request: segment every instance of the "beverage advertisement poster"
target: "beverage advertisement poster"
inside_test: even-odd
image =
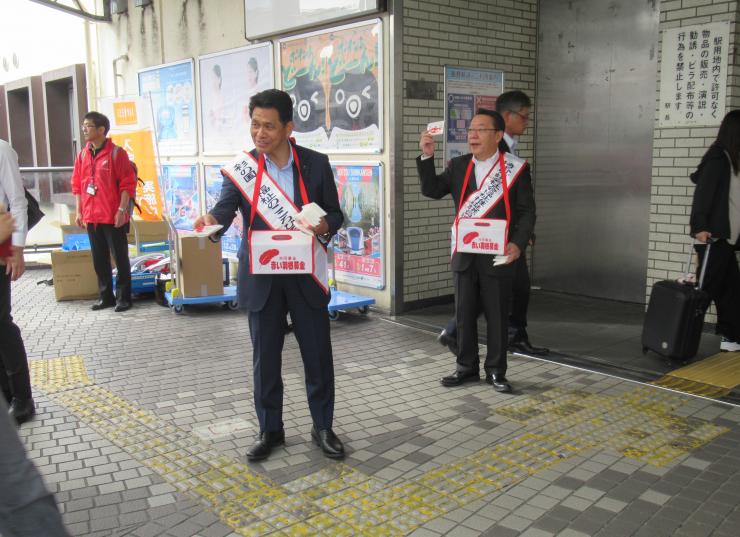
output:
[[[483,108],[495,110],[496,99],[503,91],[503,72],[496,70],[473,69],[450,66],[445,66],[444,70],[445,98],[445,111],[446,131],[444,137],[444,148],[445,164],[452,158],[468,153],[467,134],[468,125],[478,109]]]
[[[154,121],[154,125],[160,156],[189,156],[197,154],[196,127],[193,60],[186,60],[179,62],[145,69],[138,72],[139,94],[144,97],[151,96]]]
[[[223,182],[223,177],[220,172],[222,165],[218,164],[207,164],[203,166],[205,208],[208,213],[215,205],[219,198]],[[241,212],[238,211],[231,225],[221,238],[221,243],[223,256],[233,259],[237,259],[237,254],[240,246],[243,230],[243,223]]]
[[[380,153],[383,145],[382,122],[382,27],[379,19],[280,40],[280,69],[282,89],[290,94],[294,104],[294,136],[299,144],[319,151],[331,153]]]
[[[158,179],[157,164],[155,153],[154,135],[152,127],[151,108],[148,100],[140,97],[133,96],[128,98],[117,98],[101,99],[99,104],[101,112],[109,118],[111,125],[109,136],[115,144],[127,151],[130,160],[136,165],[138,178],[136,190],[136,202],[140,209],[134,211],[144,220],[161,220],[163,216],[162,196]]]
[[[271,42],[199,57],[200,116],[202,137],[201,141],[202,153],[210,155],[234,155],[244,149],[249,150],[254,147],[250,133],[251,122],[248,107],[250,98],[256,93],[274,87],[273,50]]]
[[[333,247],[336,281],[361,286],[382,289],[384,285],[384,261],[383,188],[383,178],[382,167],[379,162],[367,163],[344,163],[334,162],[332,168],[339,195],[340,204],[345,218],[344,224],[333,240]]]
[[[193,230],[193,223],[200,214],[200,205],[197,180],[197,170],[195,165],[178,165],[166,164],[161,166],[161,184],[164,194],[165,208],[176,229],[183,230]]]

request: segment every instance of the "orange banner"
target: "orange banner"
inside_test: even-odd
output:
[[[161,220],[163,216],[162,196],[160,192],[151,130],[146,129],[133,131],[114,133],[110,134],[111,139],[118,145],[127,151],[129,157],[136,165],[138,169],[138,176],[144,183],[137,182],[136,200],[141,210],[140,217],[144,220]]]

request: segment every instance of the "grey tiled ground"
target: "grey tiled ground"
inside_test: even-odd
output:
[[[428,501],[434,512],[421,518],[418,500],[402,498],[404,516],[392,518],[390,534],[525,536],[573,535],[622,536],[635,535],[736,536],[740,521],[740,410],[724,404],[673,394],[595,373],[522,358],[511,359],[509,375],[517,390],[514,395],[499,395],[484,383],[453,389],[442,388],[437,379],[452,371],[452,356],[444,354],[432,334],[387,322],[378,317],[349,314],[332,324],[337,385],[335,431],[345,440],[349,453],[345,467],[324,459],[310,442],[310,421],[303,384],[302,368],[294,337],[287,337],[284,359],[286,447],[277,450],[267,462],[251,466],[253,473],[268,479],[274,491],[295,491],[322,471],[340,471],[370,486],[373,495],[409,484],[422,484],[426,491],[471,477],[470,486]],[[197,308],[179,317],[148,300],[136,302],[134,310],[121,314],[89,311],[90,301],[55,303],[52,289],[35,283],[51,276],[47,270],[29,271],[14,287],[14,312],[32,360],[81,355],[96,387],[141,409],[143,415],[175,427],[169,433],[241,463],[256,431],[251,398],[251,349],[245,316],[216,307]],[[19,432],[58,501],[73,535],[212,537],[236,535],[195,489],[181,492],[170,475],[159,473],[140,453],[99,427],[100,419],[83,416],[67,396],[36,390],[39,417]],[[673,456],[650,462],[655,447],[639,453],[643,436],[666,439],[660,449],[677,449]],[[345,488],[334,499],[366,514],[360,498],[352,498]],[[627,453],[616,448],[618,435],[634,435],[636,451]],[[360,524],[355,517],[323,505],[334,518]],[[328,484],[316,486],[315,507],[329,488]],[[516,456],[538,448],[542,451],[521,463]],[[287,525],[281,535],[298,534],[298,526]],[[445,479],[433,481],[439,471],[447,472]],[[698,439],[707,428],[713,431],[705,440]],[[271,528],[283,527],[273,518]]]

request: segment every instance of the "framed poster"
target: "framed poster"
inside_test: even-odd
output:
[[[139,94],[143,97],[151,96],[154,121],[154,125],[159,156],[191,156],[197,154],[197,146],[193,62],[192,58],[184,61],[144,69],[138,72]]]
[[[496,99],[503,91],[503,71],[465,68],[450,66],[444,66],[444,86],[445,106],[444,117],[446,125],[444,137],[444,163],[448,162],[452,158],[469,152],[467,141],[467,128],[478,107],[495,110]]]
[[[281,2],[273,2],[266,0],[244,0],[245,26],[245,32],[247,40],[273,35],[284,34],[294,30],[298,30],[321,24],[325,24],[366,14],[382,11],[385,7],[385,0],[303,0],[292,2],[287,6]]]
[[[660,86],[659,127],[707,126],[719,126],[725,114],[725,108],[729,55],[734,53],[730,40],[730,21],[725,21],[692,26],[666,29],[662,33],[661,81]]]
[[[280,40],[280,68],[282,89],[290,94],[294,104],[294,136],[299,144],[326,153],[379,153],[382,149],[382,49],[381,20],[375,20]]]
[[[361,163],[336,162],[331,164],[339,195],[340,205],[346,219],[333,241],[335,276],[336,281],[349,283],[355,285],[380,289],[384,287],[384,238],[385,229],[383,217],[384,213],[383,173],[381,162]]]
[[[164,194],[165,209],[177,230],[193,230],[193,223],[200,214],[200,201],[197,178],[197,169],[195,165],[184,165],[166,164],[161,166],[161,187]]]
[[[225,155],[232,156],[245,149],[250,150],[254,147],[250,133],[249,100],[256,93],[274,87],[273,48],[271,43],[257,45],[203,56],[198,59],[199,67],[199,77],[201,137],[202,153],[209,155]]]
[[[224,178],[220,171],[222,164],[205,164],[203,167],[205,208],[206,212],[210,211],[215,205],[219,198]],[[223,256],[233,259],[237,259],[237,254],[240,246],[243,232],[243,223],[241,212],[238,211],[231,225],[221,238],[221,243]]]

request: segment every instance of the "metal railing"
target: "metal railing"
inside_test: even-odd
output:
[[[29,233],[26,242],[26,248],[32,250],[46,249],[52,246],[59,246],[62,242],[61,226],[70,223],[70,214],[74,215],[75,205],[75,200],[71,190],[70,180],[73,167],[51,167],[39,168],[20,168],[24,185],[29,192],[37,199],[45,216]]]

